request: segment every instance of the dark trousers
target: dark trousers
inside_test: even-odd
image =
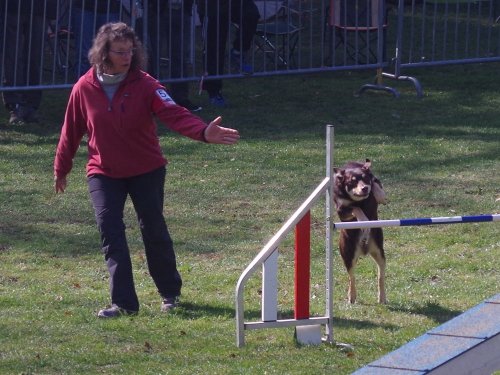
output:
[[[72,10],[72,15],[71,19],[72,25],[72,30],[74,30],[77,63],[76,70],[77,77],[79,77],[88,71],[91,66],[88,57],[88,53],[91,47],[92,47],[93,39],[98,29],[107,22],[117,22],[119,19],[119,12],[99,12],[99,11],[83,9],[81,7],[75,6]],[[90,4],[88,0],[85,3]]]
[[[170,78],[180,78],[188,75],[187,70],[190,44],[191,30],[191,21],[192,1],[183,0],[183,3],[177,7],[169,7],[167,1],[149,0],[147,29],[148,39],[147,47],[149,56],[148,63],[148,73],[158,79],[164,78],[161,73],[160,51],[164,50],[164,44],[167,43],[167,56],[170,62],[170,69],[167,75]],[[189,82],[173,82],[168,85],[170,94],[175,102],[180,103],[185,102],[189,97]],[[140,18],[136,25],[136,30],[142,38],[144,23],[144,19]]]
[[[241,52],[246,52],[250,49],[260,15],[258,9],[253,0],[198,0],[198,10],[201,20],[204,24],[205,32],[205,59],[208,75],[221,75],[224,71],[224,67],[226,48],[226,43],[230,22],[232,22],[238,25],[238,32],[233,42],[232,48]],[[219,79],[208,79],[203,82],[203,89],[207,91],[211,97],[215,95],[222,89],[222,81]]]
[[[102,251],[105,257],[110,277],[111,302],[119,307],[138,312],[139,304],[135,289],[132,271],[132,264],[126,238],[123,214],[126,198],[130,196],[136,212],[143,240],[149,272],[162,298],[180,296],[182,281],[176,266],[176,259],[171,238],[163,214],[165,168],[163,167],[142,175],[126,178],[113,179],[102,175],[93,175],[88,177],[88,186],[101,238]]]
[[[5,86],[11,86],[40,85],[40,76],[39,69],[42,64],[41,60],[45,22],[43,16],[35,14],[26,14],[8,13],[5,19],[5,43],[3,71]],[[2,93],[4,104],[9,111],[13,111],[19,106],[25,106],[36,110],[40,106],[42,95],[42,90],[29,90],[25,91],[6,91]]]

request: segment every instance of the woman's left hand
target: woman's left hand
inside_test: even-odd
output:
[[[205,130],[204,135],[205,139],[208,143],[221,144],[225,144],[229,145],[237,143],[240,137],[239,133],[237,130],[220,126],[222,122],[222,118],[219,116],[211,122]]]

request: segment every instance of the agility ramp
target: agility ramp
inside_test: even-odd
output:
[[[456,375],[491,375],[495,370],[500,371],[500,293],[434,329],[433,329],[416,339],[360,369],[352,374],[355,375],[447,375],[451,374]]]

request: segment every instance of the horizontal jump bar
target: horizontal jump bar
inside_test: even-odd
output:
[[[460,216],[448,217],[422,218],[386,220],[342,222],[333,223],[333,228],[340,229],[351,229],[372,228],[376,228],[396,226],[418,226],[425,225],[444,224],[467,223],[500,221],[500,214],[495,214],[491,215]]]

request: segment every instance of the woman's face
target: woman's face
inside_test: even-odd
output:
[[[110,74],[115,74],[126,73],[130,68],[132,57],[134,52],[133,47],[133,42],[130,40],[123,40],[119,41],[115,41],[111,42],[108,57],[111,63],[111,65],[105,73]]]

